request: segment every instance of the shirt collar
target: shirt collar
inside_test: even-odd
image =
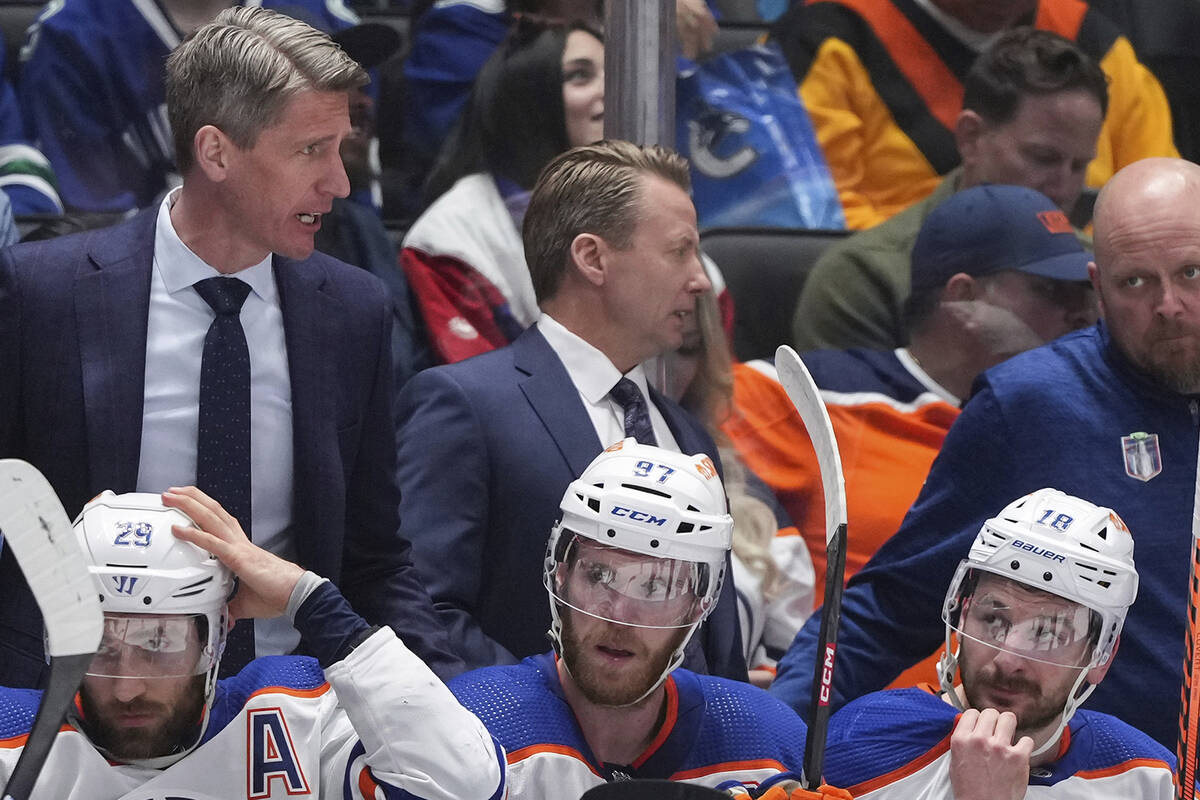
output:
[[[181,239],[175,229],[169,212],[179,194],[177,189],[168,193],[161,205],[157,216],[154,249],[154,261],[168,293],[173,294],[191,287],[200,280],[224,275],[192,251]],[[268,302],[275,302],[277,291],[272,272],[273,255],[269,253],[261,262],[236,273],[236,277],[250,285],[252,291],[261,299]]]
[[[645,397],[649,398],[644,368],[640,363],[623,376],[606,355],[586,341],[570,331],[543,311],[537,321],[537,327],[560,359],[580,394],[587,402],[594,405],[600,403],[621,377],[629,378],[636,384]]]

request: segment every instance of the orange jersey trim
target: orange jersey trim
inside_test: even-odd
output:
[[[29,735],[29,733],[3,739],[0,739],[0,748],[7,749],[17,749],[26,745]],[[69,725],[63,724],[59,729],[58,734],[76,730]]]
[[[772,759],[758,759],[760,760],[739,761],[727,762],[701,767],[686,771],[674,773],[669,779],[673,781],[689,780],[723,772],[741,772],[762,769],[771,769],[781,772],[787,771],[787,767]]]
[[[507,754],[506,759],[507,764],[512,765],[540,754],[551,754],[568,756],[581,762],[594,774],[598,777],[603,778],[600,774],[579,751],[563,745],[549,744],[535,744],[517,750]]]
[[[882,787],[913,774],[927,766],[949,751],[951,734],[947,736],[919,758],[877,778],[849,787],[848,791],[856,797]],[[961,714],[954,719],[956,725]]]
[[[643,753],[631,764],[635,768],[640,768],[665,742],[671,733],[678,719],[678,690],[672,677],[668,676],[664,686],[666,690],[666,710],[664,722],[654,739]]]
[[[906,16],[891,3],[877,0],[837,0],[840,4],[856,12],[862,19],[867,21],[898,69],[902,72],[912,88],[922,99],[930,113],[949,130],[953,130],[962,105],[964,89],[960,80],[944,63],[933,48],[913,26]],[[809,5],[822,0],[808,0]]]
[[[266,694],[282,694],[295,697],[310,698],[321,696],[330,690],[330,684],[327,682],[313,689],[304,690],[281,686],[273,686],[260,688],[247,697],[247,703],[251,699]]]
[[[1095,779],[1113,776],[1125,773],[1134,769],[1145,767],[1150,768],[1160,768],[1170,770],[1169,764],[1159,759],[1145,758],[1137,758],[1103,769],[1079,771],[1076,776],[1086,779]]]

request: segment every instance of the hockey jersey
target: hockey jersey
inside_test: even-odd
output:
[[[69,210],[92,212],[119,212],[150,206],[163,191],[178,183],[172,138],[165,107],[164,66],[167,57],[183,38],[155,0],[52,0],[31,28],[21,54],[22,67],[19,95],[29,133],[51,161],[63,201]],[[245,4],[303,12],[326,31],[340,30],[359,22],[340,0],[245,0]]]
[[[959,411],[957,400],[921,370],[905,349],[887,352],[854,349],[813,351],[802,356],[821,392],[837,438],[845,479],[848,520],[848,540],[845,575],[848,580],[899,527]],[[734,365],[734,410],[722,427],[749,468],[772,488],[806,541],[816,574],[815,598],[818,605],[823,601],[826,568],[824,503],[818,463],[806,431],[769,362],[755,361]],[[935,658],[931,657],[902,674],[892,685],[905,686],[935,679]]]
[[[41,152],[31,146],[27,139],[23,117],[16,93],[8,80],[0,78],[0,186],[11,202],[13,214],[23,215],[37,213],[62,214],[63,207],[57,191],[55,179],[48,160]],[[7,63],[6,47],[0,38],[0,64]]]
[[[847,788],[858,800],[940,800],[953,797],[950,780],[950,736],[960,712],[939,697],[921,688],[876,692],[855,700],[836,713],[830,722],[825,763],[826,782]],[[1027,800],[1092,800],[1103,797],[1131,800],[1169,800],[1175,796],[1174,756],[1150,737],[1109,715],[1082,710],[1076,712],[1063,736],[1055,761],[1031,768]]]
[[[603,764],[592,753],[562,692],[554,655],[548,652],[513,665],[482,668],[457,677],[448,684],[463,705],[476,713],[508,753],[508,800],[574,798],[602,783],[631,778],[649,778],[688,782],[710,787],[736,782],[753,787],[777,774],[801,768],[807,729],[802,720],[790,709],[763,691],[747,684],[677,669],[665,680],[666,708],[663,725],[647,750],[630,765]]]
[[[203,742],[185,758],[162,770],[109,762],[79,730],[65,725],[56,739],[33,792],[32,800],[226,800],[237,797],[260,799],[302,796],[334,800],[499,798],[503,793],[503,755],[478,720],[460,705],[433,673],[387,629],[381,629],[324,672],[313,658],[288,656],[264,657],[253,662],[233,678],[219,682]],[[0,784],[6,783],[27,739],[40,698],[40,691],[0,689]]]
[[[872,227],[933,192],[941,177],[960,163],[953,132],[963,99],[963,81],[977,53],[926,11],[921,0],[810,0],[795,2],[773,30],[792,67],[842,201],[848,227],[861,230]],[[1023,22],[1072,40],[1100,65],[1108,79],[1109,106],[1097,144],[1097,155],[1087,169],[1087,185],[1098,188],[1122,166],[1149,156],[1176,156],[1169,108],[1160,83],[1138,60],[1131,44],[1107,18],[1082,0],[1040,0]]]

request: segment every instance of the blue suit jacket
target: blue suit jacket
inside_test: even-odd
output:
[[[410,546],[399,532],[390,346],[392,315],[385,287],[364,271],[316,253],[302,262],[275,256],[274,269],[280,297],[291,381],[294,446],[293,530],[300,564],[336,582],[357,612],[373,623],[389,624],[417,654],[447,676],[461,669],[410,559]],[[44,472],[71,516],[101,490],[134,491],[137,480],[141,438],[148,308],[157,207],[113,228],[0,250],[0,457],[25,458]],[[33,686],[43,669],[41,617],[11,554],[0,553],[0,685]]]
[[[578,393],[563,364],[534,325],[506,348],[420,373],[405,386],[400,397],[399,471],[402,490],[401,514],[413,544],[413,555],[455,648],[471,668],[506,663],[546,651],[550,614],[542,573],[547,540],[565,490],[603,448]],[[717,606],[689,647],[685,666],[695,670],[745,680],[746,672],[731,577],[727,578]],[[714,442],[694,417],[652,389],[651,394],[683,452],[716,455]]]

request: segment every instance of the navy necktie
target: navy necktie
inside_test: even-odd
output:
[[[250,361],[246,337],[240,321],[240,311],[251,287],[245,281],[230,277],[214,277],[197,282],[193,287],[217,314],[205,337],[201,368],[197,452],[197,486],[220,503],[241,525],[248,537],[251,532],[250,397]],[[222,677],[233,675],[254,658],[254,636],[252,620],[241,620],[228,636],[220,670]]]
[[[610,395],[624,410],[624,433],[626,437],[634,437],[640,444],[657,445],[644,396],[636,384],[623,376],[610,391]]]

